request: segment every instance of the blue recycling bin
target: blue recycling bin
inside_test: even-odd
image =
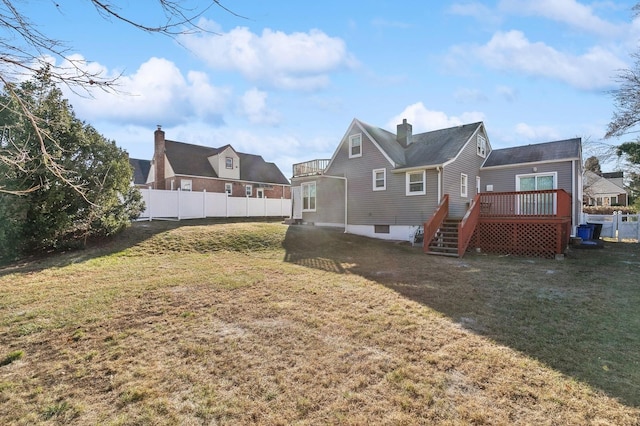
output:
[[[594,227],[592,225],[582,224],[577,227],[577,236],[581,238],[583,241],[590,240],[592,239],[593,231]]]

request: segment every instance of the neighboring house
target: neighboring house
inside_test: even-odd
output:
[[[584,174],[584,204],[588,206],[624,206],[628,205],[628,195],[624,187],[623,178],[624,180],[623,172],[615,172],[598,174],[587,170]]]
[[[228,194],[235,197],[266,198],[291,198],[291,190],[289,181],[274,163],[266,162],[261,156],[238,152],[230,145],[215,148],[173,141],[165,139],[165,133],[159,126],[154,135],[154,156],[150,163],[145,184],[153,189],[172,190],[203,191]],[[132,159],[134,165],[142,166],[144,160]],[[139,172],[134,169],[134,176],[143,175],[141,166]]]
[[[486,207],[493,206],[485,215],[502,215],[555,216],[562,211],[563,241],[568,239],[567,222],[575,225],[580,212],[581,201],[581,144],[579,139],[501,150],[492,150],[484,123],[480,122],[413,135],[411,124],[404,120],[395,134],[354,119],[339,144],[331,159],[314,160],[294,165],[292,182],[293,202],[293,219],[317,225],[343,227],[346,232],[378,238],[410,241],[415,238],[416,231],[424,226],[425,250],[433,242],[445,219],[454,220],[457,227],[472,211],[473,233],[479,220],[480,195],[490,192],[494,197],[499,191],[512,193],[530,190],[543,191],[533,199],[509,201],[510,212],[498,210],[498,201],[482,203]],[[456,253],[467,248],[468,240],[460,245],[455,234]],[[566,200],[571,204],[572,194],[578,194],[578,204],[564,207]],[[545,202],[551,210],[542,209]]]
[[[129,162],[133,170],[133,185],[140,187],[147,187],[147,181],[149,173],[151,166],[151,160],[134,159],[130,158]]]

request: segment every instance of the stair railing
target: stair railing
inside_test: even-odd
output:
[[[424,223],[424,229],[423,250],[425,253],[429,252],[429,245],[442,225],[442,224],[448,215],[449,211],[449,195],[445,194],[442,198],[440,203],[429,220]]]
[[[480,195],[476,195],[473,199],[464,217],[458,225],[458,257],[462,257],[467,249],[480,217]]]

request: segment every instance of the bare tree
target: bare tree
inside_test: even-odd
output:
[[[89,71],[79,62],[68,57],[70,47],[40,31],[23,12],[23,2],[19,0],[0,0],[0,80],[0,84],[10,101],[0,103],[0,112],[4,111],[25,116],[32,124],[35,137],[26,141],[19,141],[3,136],[4,144],[0,144],[0,193],[24,194],[37,188],[32,187],[20,188],[7,185],[7,173],[28,163],[26,155],[34,150],[25,149],[24,144],[36,144],[40,146],[39,154],[41,161],[63,181],[68,184],[67,173],[47,150],[43,140],[48,137],[41,129],[38,117],[33,115],[28,105],[23,104],[15,96],[14,88],[17,81],[22,81],[45,69],[53,83],[66,85],[75,91],[83,91],[89,95],[88,88],[97,88],[115,92],[116,78],[109,78]],[[84,0],[90,2],[95,8],[98,15],[105,19],[119,21],[145,32],[174,37],[181,34],[206,31],[198,26],[197,20],[212,7],[217,7],[226,12],[239,16],[216,0],[194,0],[190,2],[177,0],[155,0],[155,7],[162,12],[164,19],[157,23],[140,21],[126,12],[126,0]],[[51,67],[51,57],[65,66]],[[58,9],[65,0],[51,0]],[[10,133],[11,128],[0,129],[3,135]],[[70,4],[78,0],[67,0]]]

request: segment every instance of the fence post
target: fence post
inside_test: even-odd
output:
[[[177,189],[178,193],[177,195],[178,197],[178,220],[181,220],[181,188],[179,188]]]
[[[148,189],[147,187],[148,195],[147,199],[148,201],[148,205],[146,206],[148,211],[149,219],[147,220],[152,221],[152,210],[151,203],[152,191],[150,187]]]
[[[206,215],[206,189],[203,189],[203,207],[202,211],[203,215],[202,217],[204,218],[208,217]]]

